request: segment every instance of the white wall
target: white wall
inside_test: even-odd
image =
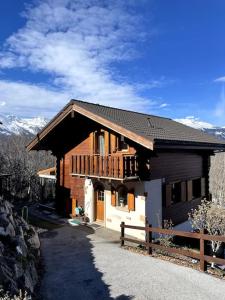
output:
[[[158,227],[162,225],[162,179],[155,179],[157,180],[145,181],[144,183],[144,187],[146,194],[147,192],[146,207],[146,216],[149,223],[154,227]]]
[[[85,202],[85,215],[89,218],[89,222],[93,222],[94,220],[94,193],[93,184],[91,179],[85,179],[84,189],[85,199],[84,204]]]
[[[122,221],[126,224],[138,226],[145,226],[145,204],[144,187],[142,183],[136,182],[138,183],[130,183],[125,185],[129,188],[135,188],[135,211],[125,211],[124,208],[116,207],[111,205],[111,190],[105,190],[105,226],[113,230],[120,231],[120,225]],[[145,238],[145,233],[144,231],[129,229],[125,229],[125,233],[131,236],[144,240]]]

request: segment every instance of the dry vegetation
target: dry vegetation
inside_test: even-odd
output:
[[[0,173],[11,174],[11,181],[10,192],[11,196],[15,199],[27,199],[38,200],[40,194],[39,191],[40,186],[38,177],[37,172],[39,169],[54,166],[55,162],[54,157],[49,154],[51,153],[44,151],[37,151],[29,152],[26,150],[26,146],[32,137],[30,136],[19,136],[14,135],[10,136],[1,136],[0,159]]]
[[[213,202],[214,202],[219,205],[225,207],[225,153],[217,153],[216,155],[211,158],[210,179],[210,192],[212,195]]]

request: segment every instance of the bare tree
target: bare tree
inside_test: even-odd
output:
[[[202,229],[206,229],[207,233],[211,235],[225,235],[225,208],[213,202],[210,202],[206,200],[202,200],[202,202],[198,207],[197,209],[192,210],[190,214],[189,215],[189,219],[191,222],[193,228],[201,230]],[[222,242],[218,241],[211,241],[211,247],[213,252],[213,256],[217,256],[216,255],[220,247]]]
[[[218,153],[213,157],[211,159],[211,165],[209,177],[210,177],[210,192],[212,195],[213,202],[214,202],[224,207],[225,207],[225,153]]]
[[[31,137],[25,136],[19,136],[14,135],[6,137],[1,137],[0,160],[0,172],[5,173],[11,174],[11,193],[15,198],[19,198],[38,199],[39,195],[40,195],[39,191],[40,187],[38,178],[37,173],[39,169],[54,166],[55,162],[54,157],[50,155],[50,153],[45,151],[33,152],[29,152],[26,150],[26,146]]]

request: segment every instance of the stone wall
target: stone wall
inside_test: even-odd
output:
[[[12,295],[18,294],[20,290],[25,291],[32,295],[35,287],[38,281],[38,276],[36,267],[40,253],[40,243],[38,235],[34,227],[26,223],[22,217],[21,217],[14,211],[11,202],[0,200],[0,289],[8,292]]]

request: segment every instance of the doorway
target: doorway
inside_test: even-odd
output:
[[[95,192],[95,206],[96,210],[95,215],[95,219],[98,221],[104,221],[104,211],[105,213],[104,204],[104,200],[105,194],[103,186],[100,185],[96,187]]]

